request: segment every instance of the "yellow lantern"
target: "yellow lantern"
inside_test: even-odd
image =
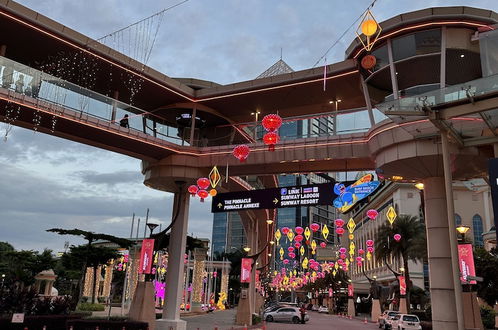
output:
[[[323,229],[322,230],[322,234],[325,240],[326,238],[327,240],[327,238],[329,234],[329,230],[327,226],[328,225],[324,225]]]
[[[281,247],[279,251],[280,256],[280,260],[283,260],[283,256],[285,252],[284,251],[282,247]]]
[[[294,237],[294,233],[291,228],[287,234],[287,237],[290,242],[292,242]]]
[[[304,233],[304,237],[305,235],[306,240],[310,240],[309,239],[311,235],[311,232],[309,228],[307,227],[306,226]]]
[[[308,265],[308,261],[307,257],[305,257],[302,263],[302,265],[303,269],[307,269]]]
[[[376,21],[372,19],[367,19],[369,20],[366,20],[362,23],[361,28],[362,33],[366,36],[369,37],[373,35],[377,32],[377,23]]]
[[[276,242],[277,240],[277,245],[279,245],[279,240],[280,240],[282,235],[281,234],[281,233],[279,229],[277,229],[274,236],[275,236]]]
[[[216,189],[212,189],[209,191],[209,195],[213,197],[217,195],[217,191]]]
[[[305,251],[304,246],[301,246],[300,249],[300,254],[303,255],[304,255]]]

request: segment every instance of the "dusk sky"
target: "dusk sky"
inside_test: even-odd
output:
[[[150,209],[150,221],[167,225],[171,220],[172,195],[144,187],[140,168],[140,160],[16,127],[8,135],[7,142],[3,141],[6,125],[0,122],[0,167],[2,171],[0,186],[0,241],[8,241],[17,249],[41,250],[48,248],[58,251],[63,250],[65,240],[77,245],[84,241],[69,237],[63,237],[44,231],[52,227],[75,228],[129,237],[132,213],[144,220],[147,207]],[[212,81],[222,84],[253,79],[277,61],[283,49],[283,59],[295,70],[309,69],[362,13],[372,1],[358,0],[346,2],[335,0],[190,0],[165,13],[148,65],[171,77],[190,77]],[[19,0],[20,3],[84,34],[96,39],[181,1],[151,0],[96,0],[78,1],[56,0]],[[498,0],[427,1],[423,0],[408,1],[378,0],[372,10],[376,18],[380,21],[405,12],[436,6],[466,5],[498,11]],[[209,211],[211,204],[192,199],[188,231],[198,237],[211,238],[212,216]],[[354,37],[355,25],[326,57],[329,64],[343,59],[345,50]]]

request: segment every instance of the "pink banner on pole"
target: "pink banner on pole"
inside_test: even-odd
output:
[[[242,258],[241,263],[241,277],[240,282],[243,283],[250,283],[251,281],[251,275],[252,263],[252,259],[250,258]]]
[[[398,277],[400,289],[400,295],[402,296],[406,295],[406,281],[404,276],[400,276]]]
[[[142,242],[141,252],[139,266],[139,274],[150,274],[151,272],[153,260],[154,248],[154,239],[144,239]]]
[[[333,297],[333,289],[331,288],[330,287],[328,293],[329,297]]]
[[[353,297],[354,295],[354,291],[353,286],[354,285],[350,284],[348,286],[348,297]]]
[[[478,283],[474,280],[468,281],[466,276],[471,276],[476,277],[474,262],[472,244],[460,244],[458,247],[459,267],[461,276],[460,277],[461,282],[465,284],[474,284]]]

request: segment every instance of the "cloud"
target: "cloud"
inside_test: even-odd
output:
[[[139,171],[121,171],[110,173],[100,173],[96,171],[79,171],[74,173],[74,175],[80,177],[84,183],[91,184],[102,184],[110,186],[114,186],[118,184],[127,184],[131,182],[139,182],[143,180],[143,177]]]

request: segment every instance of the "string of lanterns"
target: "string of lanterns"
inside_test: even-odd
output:
[[[221,180],[221,176],[216,166],[215,165],[209,174],[209,178],[202,177],[197,180],[196,185],[191,185],[188,187],[188,191],[193,197],[197,195],[200,199],[201,202],[205,202],[203,201],[210,196],[214,197],[217,195],[217,191],[215,188]],[[208,189],[211,185],[211,188],[208,192]]]

